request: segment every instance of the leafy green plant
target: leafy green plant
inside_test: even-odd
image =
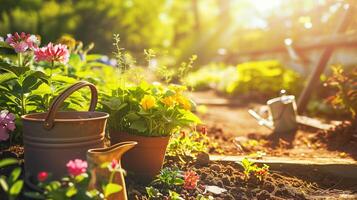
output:
[[[262,167],[260,167],[253,162],[250,161],[246,158],[244,158],[241,162],[242,166],[244,170],[244,172],[246,179],[248,179],[253,175],[260,180],[262,180],[263,179],[265,175],[269,173],[269,166],[265,164],[264,163]]]
[[[177,131],[180,127],[187,126],[200,122],[199,118],[190,111],[193,103],[182,94],[186,87],[175,85],[170,85],[168,88],[161,85],[150,85],[144,82],[139,85],[113,90],[111,95],[105,95],[102,100],[103,110],[111,114],[108,123],[109,129],[119,131],[124,131],[132,134],[136,134],[148,136],[167,136]]]
[[[170,168],[166,167],[161,170],[159,175],[157,177],[153,182],[153,183],[157,183],[161,184],[166,188],[173,188],[174,186],[183,185],[184,183],[184,181],[182,173],[178,168]]]
[[[333,74],[332,76],[328,78],[325,85],[338,90],[335,94],[325,99],[336,108],[340,108],[349,112],[352,118],[356,118],[357,114],[357,70],[356,68],[349,73],[344,72],[343,68],[340,66],[336,66],[332,68]]]
[[[169,156],[176,156],[180,158],[183,162],[185,159],[185,157],[194,157],[199,153],[208,151],[209,139],[205,133],[196,131],[192,131],[187,133],[185,131],[181,131],[180,133],[173,134],[170,140],[166,153]]]
[[[20,167],[15,167],[17,168],[13,169],[9,176],[10,177],[3,176],[5,175],[0,176],[0,186],[7,196],[7,199],[12,200],[18,199],[17,198],[21,192],[23,187],[24,181],[20,179],[20,176],[22,171]],[[12,158],[8,158],[6,159],[0,160],[0,168],[6,167],[10,165],[12,165],[19,164],[17,160]]]
[[[267,95],[276,95],[281,89],[285,89],[291,93],[295,94],[299,92],[302,86],[299,75],[295,72],[286,68],[279,62],[275,60],[267,60],[265,61],[255,61],[238,64],[236,67],[232,66],[227,66],[223,64],[212,64],[205,66],[194,72],[188,74],[185,78],[185,82],[190,86],[197,90],[202,90],[212,88],[229,95],[238,95],[258,92]]]
[[[177,192],[170,190],[169,191],[169,199],[172,200],[184,200]]]
[[[150,187],[146,187],[146,191],[149,198],[150,199],[155,198],[159,198],[163,197],[163,196],[162,192],[161,194],[159,190],[151,186]]]

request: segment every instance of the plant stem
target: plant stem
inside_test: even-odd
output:
[[[24,115],[26,112],[25,102],[24,93],[23,86],[21,83],[20,103],[21,101],[21,115]],[[18,63],[19,67],[23,67],[23,60],[22,53],[18,53]]]
[[[53,74],[54,63],[55,65],[54,61],[51,61],[51,67],[50,71],[49,84],[51,92],[50,97],[50,99],[48,101],[48,107],[51,99],[52,100],[54,95],[53,86],[52,78]]]
[[[19,67],[22,67],[23,66],[23,62],[22,53],[18,53],[18,63]]]
[[[114,175],[116,171],[114,170],[113,170],[110,175],[109,182],[110,183],[112,183],[114,178]]]

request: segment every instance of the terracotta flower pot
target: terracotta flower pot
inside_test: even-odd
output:
[[[151,180],[157,175],[158,175],[162,167],[164,160],[167,146],[170,138],[169,136],[163,137],[150,137],[128,134],[129,133],[110,131],[110,140],[112,145],[121,142],[130,141],[134,141],[138,142],[135,148],[129,151],[123,156],[122,161],[123,168],[129,172],[133,174],[134,178],[140,181],[146,182]]]

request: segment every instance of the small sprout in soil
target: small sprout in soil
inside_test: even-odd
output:
[[[155,188],[151,186],[150,187],[146,187],[146,191],[149,198],[159,198],[163,196],[158,189]]]
[[[184,163],[185,163],[185,158],[196,158],[197,155],[202,152],[207,152],[208,151],[209,139],[205,133],[203,132],[197,132],[195,131],[187,133],[183,131],[179,133],[174,135],[173,135],[168,146],[167,153],[167,155],[177,157],[179,157],[180,161]]]
[[[177,168],[163,168],[160,173],[154,181],[153,183],[156,183],[161,184],[166,188],[172,188],[175,186],[182,185],[184,184],[184,180],[182,175],[182,171],[181,171]]]
[[[245,177],[247,180],[253,175],[261,181],[264,177],[266,175],[269,173],[269,166],[265,164],[264,163],[262,167],[260,167],[253,162],[250,161],[246,158],[244,158],[241,163],[244,170]]]
[[[169,190],[169,200],[184,200],[179,194],[174,191]]]

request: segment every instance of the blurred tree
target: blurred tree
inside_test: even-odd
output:
[[[340,11],[343,3],[350,3],[352,7],[357,5],[356,0],[273,0],[269,1],[263,0],[194,0],[186,1],[164,0],[153,0],[149,1],[143,0],[0,0],[0,35],[5,36],[8,32],[23,31],[41,35],[44,43],[55,40],[64,34],[68,34],[86,43],[92,42],[96,44],[94,51],[104,53],[112,53],[112,39],[113,33],[119,33],[122,39],[122,46],[134,54],[142,55],[143,49],[152,48],[160,55],[170,55],[176,58],[174,63],[186,60],[193,54],[198,54],[198,63],[205,63],[216,60],[226,52],[255,50],[265,48],[282,46],[285,38],[292,38],[295,42],[306,37],[312,38],[317,36],[329,34],[339,16]],[[354,15],[349,31],[354,31],[357,24],[357,14]]]

